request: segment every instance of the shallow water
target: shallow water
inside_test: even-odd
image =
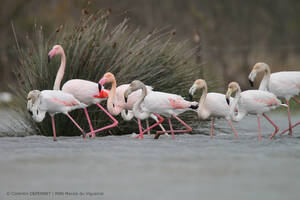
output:
[[[273,130],[266,120],[262,120],[263,134],[263,141],[257,141],[257,119],[252,116],[235,125],[240,135],[240,139],[236,139],[230,132],[229,125],[223,120],[218,120],[216,126],[216,136],[212,140],[206,135],[177,135],[175,141],[162,135],[159,140],[154,140],[149,135],[143,140],[133,138],[129,135],[101,137],[84,141],[78,137],[58,137],[58,142],[52,142],[52,138],[40,136],[14,137],[0,137],[0,199],[123,199],[253,199],[300,199],[300,128],[296,129],[293,137],[285,135],[272,140],[268,139]],[[286,115],[279,113],[274,113],[270,116],[281,127],[286,127],[287,123]],[[51,192],[48,194],[32,196],[31,192]],[[209,125],[205,128],[198,127],[208,133]],[[64,192],[78,192],[71,195]],[[91,191],[94,195],[85,193]],[[293,116],[295,120],[300,116]],[[29,192],[24,194],[15,192]]]

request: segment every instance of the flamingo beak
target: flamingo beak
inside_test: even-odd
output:
[[[189,94],[190,101],[194,100],[193,99],[193,95],[191,94]]]
[[[50,63],[51,58],[49,54],[48,57],[48,63]]]
[[[107,79],[106,77],[103,77],[99,82],[102,86],[106,83]]]
[[[227,97],[226,100],[226,101],[228,105],[230,105],[230,101]]]
[[[230,104],[230,97],[232,93],[232,89],[230,88],[229,87],[226,93],[226,101],[229,106]]]
[[[128,98],[126,97],[124,97],[125,101],[126,104],[128,100]]]
[[[99,82],[98,84],[98,86],[99,94],[102,90],[102,86]]]
[[[249,79],[249,82],[252,88],[254,86],[254,82],[253,81]]]
[[[33,113],[31,110],[28,110],[28,112],[32,117]]]

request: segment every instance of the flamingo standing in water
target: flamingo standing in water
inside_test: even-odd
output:
[[[233,121],[239,121],[244,118],[248,114],[257,115],[258,123],[259,134],[258,135],[258,139],[261,140],[260,115],[264,116],[274,127],[275,129],[274,133],[270,137],[271,140],[279,130],[277,126],[265,113],[276,108],[280,106],[287,106],[281,102],[274,94],[267,91],[257,90],[248,90],[241,92],[240,85],[236,82],[232,82],[228,84],[228,89],[226,95],[226,100],[229,105],[230,97],[232,93],[236,92],[233,102],[230,108],[230,114]],[[233,112],[237,109],[238,112],[237,115]]]
[[[300,104],[300,101],[295,98],[294,96],[298,95],[300,92],[300,71],[285,71],[273,73],[271,75],[271,71],[270,68],[266,63],[260,62],[254,65],[252,70],[250,74],[249,75],[249,81],[252,87],[257,74],[258,73],[263,72],[265,73],[263,79],[260,84],[259,89],[260,90],[268,91],[271,92],[280,98],[284,98],[286,101],[288,114],[288,118],[289,128],[285,129],[284,131],[280,133],[280,135],[285,133],[285,132],[289,131],[289,135],[292,135],[292,128],[300,124],[300,122],[298,122],[293,125],[292,126],[290,110],[289,101],[292,98],[296,103]]]
[[[113,124],[94,130],[86,107],[83,108],[90,128],[91,132],[86,135],[92,135],[92,137],[95,137],[95,133],[99,132],[106,129],[114,127],[118,125],[118,121],[112,116],[107,111],[107,110],[100,105],[100,102],[107,99],[108,94],[108,90],[102,89],[101,85],[90,81],[79,79],[73,79],[66,82],[62,87],[62,91],[73,95],[76,99],[88,106],[95,104],[109,116],[113,120]],[[54,90],[60,90],[61,81],[62,81],[64,74],[66,63],[66,57],[63,49],[61,45],[55,45],[51,50],[48,55],[48,63],[53,56],[57,55],[61,55],[61,64],[57,73],[54,85]]]
[[[53,140],[56,141],[56,131],[55,124],[54,115],[58,113],[62,113],[66,115],[76,126],[82,133],[85,138],[85,132],[68,113],[73,110],[80,108],[84,108],[87,106],[84,104],[79,102],[73,95],[56,90],[45,90],[41,91],[37,90],[34,90],[29,92],[27,97],[28,101],[27,106],[28,111],[36,122],[41,122],[45,118],[45,114],[48,112],[51,117],[52,121],[53,136]]]
[[[133,111],[136,117],[141,119],[145,118],[153,113],[160,114],[167,117],[170,127],[170,131],[157,131],[155,139],[157,139],[160,133],[165,133],[171,132],[172,136],[172,139],[175,139],[174,132],[181,132],[185,133],[193,131],[191,130],[193,129],[189,126],[182,120],[176,115],[178,115],[188,110],[195,109],[197,108],[197,102],[190,102],[185,100],[179,95],[161,92],[153,91],[147,94],[146,90],[146,86],[140,81],[136,81],[132,82],[128,88],[124,95],[126,99],[131,93],[140,89],[143,91],[139,98],[136,102],[133,107]],[[185,130],[173,130],[173,129],[170,117],[174,117],[176,119],[188,129]],[[141,134],[140,137],[144,137]]]
[[[108,72],[100,79],[99,84],[103,87],[104,84],[108,83],[112,83],[111,89],[108,94],[107,104],[107,108],[110,113],[115,116],[121,113],[122,113],[122,117],[124,115],[126,111],[124,110],[129,110],[131,118],[133,117],[133,113],[131,112],[133,108],[134,103],[135,103],[141,94],[141,91],[136,91],[132,93],[132,94],[128,96],[127,102],[125,102],[124,95],[125,92],[129,86],[129,84],[124,84],[117,87],[117,85],[115,77],[112,73]],[[163,119],[159,117],[160,121],[158,121],[158,118],[154,115],[149,116],[154,119],[157,123],[147,128],[144,132],[149,130],[155,126],[161,124],[161,123]],[[152,87],[146,86],[147,89],[147,93],[152,93]],[[137,137],[143,138],[142,134]]]
[[[138,120],[139,128],[139,136],[137,137],[143,138],[143,135],[146,131],[151,129],[159,125],[163,131],[166,131],[162,125],[160,124],[162,123],[164,119],[161,116],[151,112],[147,111],[142,111],[141,104],[146,96],[147,96],[147,88],[141,81],[135,80],[136,81],[132,81],[125,92],[124,91],[124,96],[125,102],[127,102],[128,96],[133,92],[141,88],[142,89],[142,93],[139,99],[137,99],[133,106],[132,110],[134,115]],[[156,117],[160,119],[157,123],[153,124],[150,128],[148,124],[147,125],[147,129],[143,131],[142,128],[141,124],[141,120],[147,119],[151,116],[154,120]]]
[[[225,118],[228,122],[233,131],[233,132],[238,139],[239,137],[230,119],[230,109],[225,99],[225,95],[224,94],[216,93],[207,93],[207,86],[206,81],[202,79],[197,79],[189,90],[189,94],[192,100],[194,93],[195,93],[197,89],[203,89],[202,95],[199,102],[199,106],[197,110],[198,116],[199,118],[204,119],[212,118],[211,132],[210,135],[212,139],[213,137],[213,130],[214,126],[215,118],[221,117]],[[233,98],[230,99],[233,100]]]

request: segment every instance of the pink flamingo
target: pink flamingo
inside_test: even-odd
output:
[[[255,90],[248,90],[241,92],[240,85],[236,82],[232,82],[228,84],[228,89],[226,95],[226,100],[229,105],[231,94],[235,92],[235,97],[232,104],[230,108],[230,113],[232,120],[237,121],[241,120],[248,114],[257,115],[259,132],[258,135],[258,139],[261,140],[260,115],[264,116],[274,127],[275,129],[274,133],[270,137],[271,140],[279,130],[277,126],[265,113],[271,110],[275,109],[280,106],[287,106],[284,104],[282,104],[280,100],[272,93],[267,91]],[[237,114],[233,111],[237,110]]]
[[[252,71],[249,75],[249,80],[252,87],[253,85],[253,81],[255,80],[257,73],[264,72],[264,76],[259,87],[259,90],[262,90],[271,92],[280,98],[285,98],[287,106],[289,128],[280,133],[280,135],[285,133],[285,132],[289,131],[289,135],[292,135],[292,128],[300,124],[300,122],[298,122],[293,125],[292,126],[291,119],[289,100],[292,98],[296,103],[300,104],[300,101],[294,97],[300,93],[300,71],[285,71],[273,73],[271,74],[270,66],[265,63],[261,62],[254,64]]]
[[[92,137],[95,137],[95,133],[102,131],[106,129],[114,127],[118,125],[118,121],[104,108],[100,104],[100,102],[106,100],[108,95],[108,90],[102,89],[100,84],[94,83],[95,82],[79,79],[73,79],[66,82],[62,87],[62,91],[73,95],[76,99],[88,106],[95,104],[109,116],[113,120],[113,124],[94,130],[86,107],[83,108],[90,128],[91,132],[86,135],[88,136],[92,134]],[[54,85],[54,90],[60,90],[60,85],[64,74],[66,63],[66,57],[63,49],[61,45],[55,45],[49,53],[48,56],[48,63],[53,56],[57,55],[61,55],[61,64],[57,73]]]
[[[108,95],[107,106],[108,111],[113,115],[117,115],[121,113],[122,111],[122,116],[124,115],[124,111],[127,110],[131,111],[132,110],[135,103],[138,99],[141,94],[141,91],[136,91],[129,95],[127,100],[125,103],[124,95],[125,91],[129,88],[129,84],[124,84],[117,87],[117,85],[115,77],[112,73],[108,72],[100,79],[99,83],[102,87],[105,83],[112,83],[111,89]],[[156,122],[156,123],[146,129],[143,133],[158,125],[161,125],[163,118],[157,115],[153,115],[149,116],[152,117]],[[148,86],[146,86],[147,90],[147,93],[152,93],[152,88]],[[157,116],[159,118],[159,122],[157,118]],[[164,130],[162,126],[161,126],[163,130]],[[132,114],[131,112],[130,115]],[[140,125],[140,120],[139,123]],[[148,122],[147,125],[148,127]]]
[[[220,117],[225,118],[228,122],[234,134],[238,139],[239,137],[233,125],[232,124],[230,114],[230,108],[225,99],[225,95],[224,94],[216,93],[213,92],[207,93],[207,85],[205,80],[201,79],[197,79],[189,90],[189,95],[192,100],[193,96],[197,89],[202,89],[203,87],[203,91],[201,97],[199,101],[199,106],[197,110],[198,117],[202,119],[205,119],[212,118],[211,131],[210,135],[212,139],[213,137],[213,133],[215,118],[219,118]],[[230,98],[231,102],[233,101],[233,98]]]
[[[79,102],[73,95],[56,90],[45,90],[41,91],[37,90],[32,90],[34,91],[30,91],[27,97],[28,101],[27,106],[28,111],[36,122],[41,122],[45,118],[45,114],[48,112],[52,119],[53,139],[56,142],[56,133],[54,115],[58,113],[62,113],[66,115],[76,126],[82,133],[85,138],[85,132],[68,113],[73,110],[80,108],[84,108],[87,106],[84,104]]]
[[[158,139],[160,133],[165,133],[171,132],[172,136],[172,139],[176,139],[175,138],[174,132],[181,132],[186,133],[192,131],[192,128],[186,124],[183,120],[180,119],[177,115],[191,109],[196,109],[198,102],[190,102],[185,100],[179,95],[161,92],[153,91],[147,94],[146,86],[140,81],[134,80],[130,85],[125,93],[125,99],[133,92],[142,89],[142,93],[139,98],[134,105],[133,108],[134,115],[138,118],[143,119],[149,116],[153,113],[160,114],[167,117],[169,122],[170,130],[168,131],[158,131],[154,139]],[[188,129],[185,130],[173,130],[171,119],[172,116],[176,119]],[[143,138],[143,132],[140,131],[139,137]],[[139,123],[139,125],[141,131],[141,127]]]

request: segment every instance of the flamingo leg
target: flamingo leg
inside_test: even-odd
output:
[[[84,108],[84,111],[89,125],[90,129],[90,130],[92,133],[92,137],[95,137],[95,133],[92,131],[94,131],[90,118],[88,113],[87,108]]]
[[[162,130],[163,131],[164,131],[166,136],[170,136],[169,135],[166,131],[164,127],[163,127],[161,123],[159,125]],[[157,122],[159,122],[158,118],[153,114],[151,114],[150,117],[152,118]]]
[[[187,133],[192,131],[192,128],[188,125],[182,120],[177,116],[174,114],[175,115],[171,115],[184,126],[186,127],[186,130],[173,130],[174,133],[179,133],[177,132],[183,133]],[[159,136],[158,137],[156,136],[162,133],[166,132],[168,133],[173,131],[170,130],[166,131],[157,131],[155,138],[156,140]]]
[[[234,127],[231,121],[232,120],[227,120],[233,131],[234,135],[238,138],[239,138],[239,134],[238,136],[237,132]]]
[[[290,101],[286,100],[286,104],[288,105],[287,112],[288,110],[288,119],[289,127],[280,133],[280,135],[281,135],[287,132],[288,131],[289,131],[289,135],[292,135],[292,130],[293,126],[292,128],[291,118],[290,107],[289,102]]]
[[[262,139],[261,136],[261,130],[260,121],[260,117],[261,116],[257,115],[258,124],[258,128],[259,132],[258,135],[258,139],[261,140]]]
[[[147,132],[148,135],[152,134],[151,133],[149,127],[149,121],[150,120],[146,119],[146,123],[147,129],[149,129]]]
[[[171,119],[172,118],[168,118],[169,125],[172,136],[172,139],[175,139],[175,136],[172,124]]]
[[[157,118],[158,116],[159,121],[156,123],[150,126],[150,127],[143,131],[143,134],[149,130],[150,130],[160,124],[164,121],[164,118],[159,115],[158,115],[154,113],[152,114],[155,115]]]
[[[289,123],[289,128],[286,129],[279,134],[281,135],[285,133],[288,131],[290,132],[289,135],[292,135],[292,129],[298,125],[300,124],[300,122],[298,122],[293,125],[291,125],[291,121],[290,112],[289,105],[287,102],[288,107],[288,111]],[[293,99],[296,103],[300,104],[300,101],[293,97]]]
[[[137,138],[139,138],[143,139],[144,138],[143,133],[142,126],[141,125],[141,121],[142,120],[138,119],[139,131],[139,135],[135,137]]]
[[[85,138],[86,134],[85,132],[78,124],[67,112],[66,114],[67,116],[75,125],[82,133],[84,138]]]
[[[54,116],[51,116],[52,122],[53,138],[53,141],[56,141],[56,132],[55,123]]]
[[[102,110],[113,120],[113,124],[100,128],[90,132],[90,133],[87,134],[87,136],[91,134],[99,132],[109,128],[112,128],[118,125],[118,121],[104,108],[98,103],[95,104]]]
[[[215,118],[212,118],[211,130],[210,137],[212,140],[213,136],[213,132],[214,126]]]
[[[265,114],[262,115],[274,126],[275,130],[274,133],[268,138],[272,139],[276,134],[279,130],[278,126]]]

